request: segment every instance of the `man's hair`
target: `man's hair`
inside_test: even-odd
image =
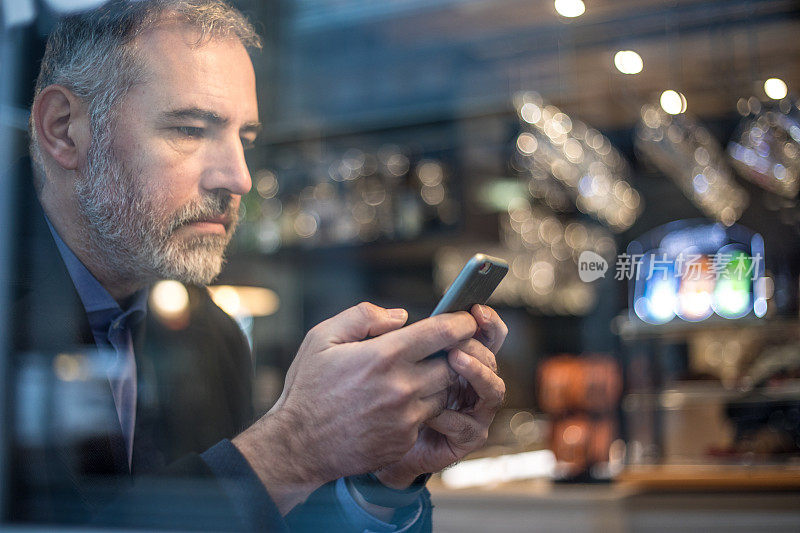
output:
[[[109,141],[113,131],[116,106],[134,85],[143,81],[143,64],[131,43],[140,35],[160,23],[173,21],[187,24],[198,31],[198,46],[211,38],[236,38],[249,50],[261,48],[261,40],[252,25],[243,14],[222,0],[113,0],[100,8],[62,18],[49,35],[34,92],[34,99],[48,85],[59,84],[68,88],[87,105],[93,141]],[[30,123],[30,151],[33,164],[36,189],[40,190],[44,183],[44,165],[32,117]]]

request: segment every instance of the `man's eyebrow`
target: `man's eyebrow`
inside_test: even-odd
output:
[[[202,120],[213,124],[224,125],[228,123],[228,118],[222,116],[215,112],[197,107],[189,107],[191,108],[176,109],[165,112],[162,116],[167,120],[191,119]],[[239,130],[243,133],[253,133],[258,134],[262,128],[262,124],[257,121],[245,123]]]
[[[163,118],[168,120],[181,119],[193,119],[202,120],[210,123],[219,124],[224,124],[228,122],[228,119],[212,111],[196,107],[192,107],[188,108],[184,108],[167,111],[162,114]]]
[[[240,129],[240,133],[253,133],[258,135],[262,129],[263,125],[259,122],[248,122],[243,125]]]

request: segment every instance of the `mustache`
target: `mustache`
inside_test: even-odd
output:
[[[204,196],[199,200],[183,207],[176,213],[172,217],[169,225],[167,229],[168,234],[173,232],[184,225],[205,220],[223,217],[227,220],[226,224],[226,229],[230,229],[237,222],[238,218],[239,206],[233,202],[233,198],[229,193],[223,192],[216,193]]]

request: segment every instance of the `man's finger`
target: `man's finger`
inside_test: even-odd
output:
[[[418,388],[418,393],[420,398],[424,398],[431,395],[436,394],[446,389],[450,386],[457,376],[450,366],[445,358],[434,358],[426,360],[420,361],[414,365],[413,372],[413,379]]]
[[[448,360],[455,371],[469,382],[478,397],[478,401],[474,407],[473,416],[481,423],[490,423],[494,415],[501,406],[505,395],[505,384],[501,378],[480,362],[459,350],[452,350],[448,356]]]
[[[322,349],[331,345],[360,341],[368,337],[375,337],[402,327],[408,318],[407,312],[402,309],[386,309],[367,302],[363,302],[322,322],[313,328],[309,333],[310,340],[317,348]]]
[[[447,407],[447,394],[445,390],[442,390],[437,393],[428,396],[419,400],[418,402],[419,410],[417,419],[420,424],[424,423],[440,415]]]
[[[472,417],[463,413],[450,409],[446,409],[437,416],[427,421],[426,425],[438,432],[446,436],[453,445],[459,448],[466,448],[471,449],[474,442],[486,439],[486,428],[482,426]]]
[[[470,338],[458,344],[455,348],[475,358],[494,372],[497,373],[497,363],[494,353],[486,346],[476,338]]]
[[[499,351],[508,333],[508,329],[506,325],[495,311],[489,306],[476,304],[472,307],[471,312],[477,323],[479,328],[476,338],[491,350],[495,354]]]
[[[426,357],[441,350],[448,349],[462,341],[472,337],[477,330],[476,320],[467,312],[458,312],[439,315],[427,318],[403,328],[389,332],[376,338],[366,341],[377,351],[391,354],[410,362],[420,361]]]

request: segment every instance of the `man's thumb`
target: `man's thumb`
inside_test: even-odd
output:
[[[375,337],[400,328],[404,325],[408,317],[407,312],[403,309],[388,309],[366,302],[362,302],[319,324],[319,334],[331,344],[337,344],[360,341],[370,337]]]

